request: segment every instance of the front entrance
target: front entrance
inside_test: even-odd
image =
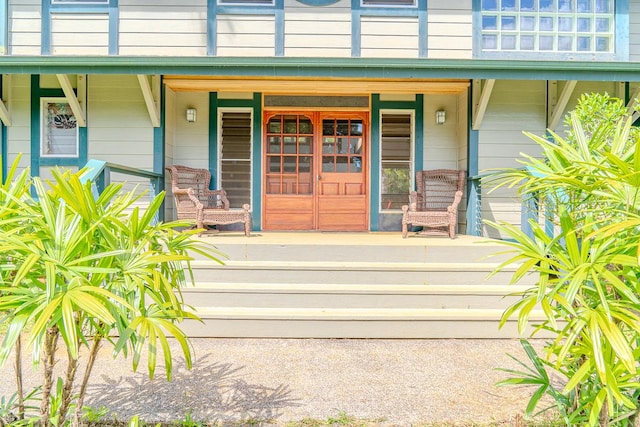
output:
[[[338,231],[363,231],[368,229],[367,166],[367,144],[368,112],[306,112],[270,111],[265,114],[265,128],[263,194],[264,205],[263,226],[264,230],[315,230]]]

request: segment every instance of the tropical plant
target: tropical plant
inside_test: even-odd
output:
[[[179,346],[188,368],[192,366],[192,352],[187,338],[177,324],[184,319],[198,319],[185,305],[180,288],[193,279],[189,263],[194,252],[219,261],[220,255],[213,246],[192,238],[198,230],[178,231],[188,225],[180,222],[164,223],[155,220],[163,202],[164,192],[156,196],[144,211],[134,205],[139,197],[133,192],[122,192],[122,184],[110,184],[98,197],[94,197],[90,181],[84,184],[80,178],[86,172],[52,171],[52,181],[47,183],[36,177],[29,179],[27,172],[15,175],[16,161],[6,183],[0,190],[0,312],[8,313],[4,321],[9,325],[0,348],[0,363],[5,363],[13,349],[21,349],[21,336],[26,337],[35,362],[40,362],[42,374],[39,422],[44,427],[79,423],[87,388],[98,352],[103,345],[112,346],[114,355],[132,353],[133,371],[138,368],[142,355],[146,354],[148,374],[153,377],[159,359],[163,361],[167,379],[171,378],[173,357],[169,337],[173,337]],[[66,365],[61,378],[54,378],[54,366],[60,366],[58,347],[64,348]],[[22,403],[21,371],[17,369],[18,399]],[[78,372],[82,349],[87,361],[84,372]],[[19,413],[20,419],[25,416],[23,403]]]
[[[501,242],[509,247],[514,255],[495,271],[515,263],[519,265],[511,281],[515,283],[533,273],[536,283],[503,313],[501,325],[516,315],[520,334],[526,331],[532,311],[539,310],[545,319],[535,326],[534,332],[543,331],[552,339],[546,343],[543,358],[537,354],[526,339],[522,342],[531,368],[523,361],[524,370],[506,370],[513,376],[500,384],[528,384],[537,386],[526,410],[530,416],[545,394],[550,396],[567,425],[631,425],[638,416],[640,340],[640,267],[638,262],[640,251],[640,136],[622,102],[607,95],[591,95],[582,97],[566,122],[570,129],[565,138],[551,131],[544,137],[526,134],[542,148],[542,157],[523,156],[521,162],[524,167],[497,171],[494,186],[516,187],[522,199],[534,200],[554,226],[554,235],[548,235],[541,221],[530,220],[531,235],[507,223],[489,223],[508,238]],[[557,375],[563,380],[560,388],[549,379]]]

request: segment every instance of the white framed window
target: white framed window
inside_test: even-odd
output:
[[[41,98],[41,149],[40,155],[43,157],[79,157],[79,136],[77,120],[73,113],[69,104],[65,98]]]
[[[361,6],[364,7],[415,7],[417,0],[361,0]]]
[[[408,203],[408,196],[413,186],[414,119],[414,111],[402,110],[382,110],[380,121],[381,176],[380,189],[381,211],[397,211]]]
[[[482,52],[516,52],[596,54],[611,54],[615,52],[615,0],[481,0],[481,36],[480,47]]]
[[[107,5],[109,4],[109,0],[51,0],[51,4],[54,5],[64,4],[65,5]]]
[[[218,111],[219,132],[218,137],[218,184],[226,191],[231,208],[241,208],[244,203],[253,206],[251,202],[252,162],[252,130],[253,116],[252,109],[244,108],[225,108]]]

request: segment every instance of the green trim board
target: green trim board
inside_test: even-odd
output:
[[[409,110],[414,112],[413,130],[414,134],[413,171],[423,169],[424,143],[424,95],[417,94],[414,101],[380,101],[380,94],[371,94],[371,116],[370,125],[371,129],[370,146],[370,165],[369,169],[370,183],[370,231],[385,231],[387,222],[385,216],[397,216],[399,213],[382,213],[380,208],[381,152],[380,142],[381,138],[381,110]]]
[[[216,92],[210,92],[209,97],[209,145],[208,149],[209,157],[208,167],[212,177],[212,189],[218,188],[216,183],[218,176],[217,172],[219,163],[218,118],[218,113],[220,108],[243,108],[252,109],[252,126],[251,191],[252,227],[253,231],[259,231],[261,228],[261,184],[262,168],[261,164],[262,148],[262,93],[254,93],[252,99],[219,99]]]
[[[87,127],[78,127],[78,157],[41,157],[40,153],[41,147],[41,131],[40,100],[44,97],[57,97],[64,98],[64,92],[60,89],[54,89],[48,88],[44,89],[40,87],[40,75],[31,75],[31,91],[30,98],[31,102],[30,111],[31,123],[30,130],[31,172],[32,176],[40,176],[40,166],[49,166],[76,167],[80,168],[86,164],[88,159],[88,152],[87,142],[88,138]]]
[[[640,81],[640,62],[539,61],[523,60],[445,59],[323,58],[271,57],[207,57],[117,56],[4,56],[0,62],[0,73],[19,74],[153,74],[192,76],[230,76],[287,78],[294,77],[322,78],[419,79],[503,79],[526,80],[636,81]]]
[[[54,3],[50,0],[41,0],[41,55],[52,55],[51,40],[51,32],[52,14],[80,14],[84,13],[91,14],[107,14],[109,22],[108,47],[108,51],[109,55],[117,55],[119,47],[119,23],[118,0],[109,0],[102,3],[86,3],[76,2],[67,4],[61,3]]]
[[[467,174],[468,178],[476,177],[479,173],[479,131],[473,129],[473,124],[471,119],[473,116],[473,86],[471,86],[467,97],[468,101],[467,110],[467,139],[468,143],[467,148]],[[476,186],[482,182],[472,179],[468,179],[466,189],[467,202],[466,215],[467,235],[480,235],[482,225],[477,223],[481,213],[481,194],[478,193]]]
[[[162,84],[162,76],[160,76],[161,81],[160,82],[161,87],[160,96],[160,127],[153,127],[153,172],[161,174],[164,178],[165,170],[166,149],[165,138],[166,98],[165,93],[166,89]],[[155,188],[155,196],[161,192],[164,191],[165,180],[161,178],[158,182],[158,188]],[[162,206],[159,211],[159,221],[165,221],[165,208],[164,208],[166,200],[164,200]]]
[[[253,5],[254,4],[238,5],[219,5],[217,0],[207,0],[207,56],[217,56],[217,16],[222,15],[270,15],[274,16],[275,24],[275,43],[274,56],[279,57],[284,56],[284,0],[274,0],[273,4]]]

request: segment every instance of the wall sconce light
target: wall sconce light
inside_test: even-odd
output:
[[[437,110],[435,114],[435,120],[436,124],[441,125],[445,124],[446,120],[446,114],[445,110]]]
[[[186,118],[187,122],[192,123],[196,122],[197,112],[195,108],[187,108],[186,111]]]

